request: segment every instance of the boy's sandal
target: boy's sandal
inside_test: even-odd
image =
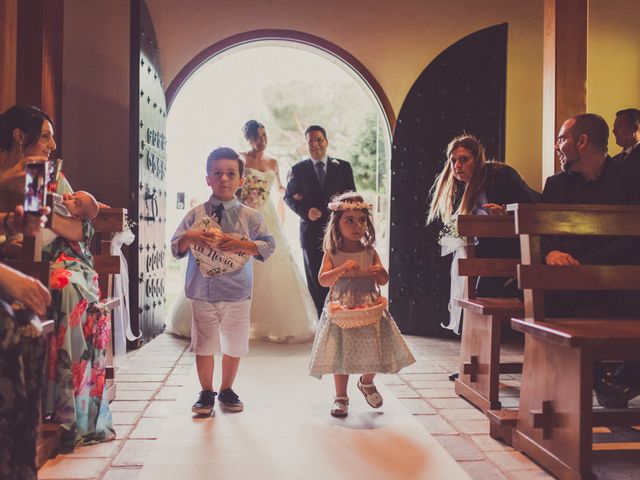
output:
[[[382,406],[383,400],[377,389],[373,383],[367,384],[362,383],[362,377],[360,377],[357,383],[357,386],[364,396],[367,403],[373,408],[378,408]],[[369,389],[370,391],[369,393],[364,389]]]
[[[330,414],[335,417],[346,417],[348,414],[348,409],[349,401],[348,397],[336,396]]]

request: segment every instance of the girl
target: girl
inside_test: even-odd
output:
[[[378,408],[384,403],[373,382],[375,373],[395,373],[415,360],[388,311],[384,308],[379,324],[352,328],[341,328],[330,320],[330,311],[334,308],[344,307],[371,306],[381,302],[378,286],[388,283],[389,277],[373,247],[375,240],[375,232],[370,211],[372,206],[366,203],[361,196],[353,192],[346,192],[333,200],[328,206],[332,213],[325,234],[323,248],[325,253],[319,275],[319,281],[322,286],[331,288],[322,313],[310,360],[310,374],[318,379],[327,373],[334,373],[336,395],[330,414],[335,417],[345,417],[348,413],[349,400],[347,394],[348,374],[361,373],[357,386],[371,407]]]

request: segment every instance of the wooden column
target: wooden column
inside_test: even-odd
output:
[[[17,43],[17,0],[0,0],[0,112],[4,112],[15,103],[16,95],[16,65]]]
[[[17,47],[15,103],[31,104],[42,109],[52,117],[59,154],[61,146],[62,82],[63,26],[63,0],[19,0],[17,4]]]
[[[543,73],[543,146],[542,173],[544,179],[559,170],[559,163],[555,157],[553,147],[557,133],[561,125],[568,117],[586,112],[587,50],[588,22],[588,0],[544,0],[544,50]]]

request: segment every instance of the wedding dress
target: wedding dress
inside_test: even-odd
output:
[[[309,341],[313,338],[317,316],[317,312],[302,275],[296,265],[274,205],[269,195],[275,180],[275,173],[271,170],[265,172],[246,167],[245,172],[245,183],[241,192],[241,198],[244,203],[262,213],[268,230],[275,237],[276,247],[275,252],[264,262],[253,259],[253,286],[251,312],[251,338],[275,342],[294,343]],[[167,332],[185,336],[191,336],[191,307],[182,290],[171,307],[167,323]]]
[[[266,262],[254,261],[253,268],[253,288],[251,312],[251,338],[279,342],[293,343],[310,340],[313,336],[317,319],[317,312],[302,275],[296,265],[273,202],[269,196],[276,179],[275,172],[270,170],[264,172],[250,168],[245,168],[245,181],[240,198],[251,200],[244,202],[262,212],[268,231],[275,237],[276,247],[275,252]]]

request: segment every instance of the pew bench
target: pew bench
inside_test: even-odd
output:
[[[516,229],[521,239],[522,264],[518,268],[518,280],[525,293],[525,317],[512,319],[512,327],[525,334],[524,364],[516,426],[512,433],[514,447],[531,457],[560,479],[593,479],[592,464],[592,428],[596,426],[640,425],[640,408],[593,409],[593,381],[594,361],[626,361],[640,358],[640,318],[603,318],[583,312],[577,318],[556,318],[545,315],[545,291],[591,291],[594,296],[599,295],[598,290],[640,290],[640,265],[545,266],[541,246],[541,236],[604,235],[621,236],[640,236],[640,207],[631,206],[577,205],[519,205],[508,206],[515,213]]]
[[[92,222],[95,232],[91,248],[93,254],[94,268],[97,273],[101,294],[101,302],[110,311],[112,329],[114,328],[113,319],[113,310],[120,305],[119,299],[113,296],[113,276],[120,273],[120,256],[111,255],[111,240],[114,234],[121,232],[126,228],[126,209],[120,208],[101,207],[98,215]],[[107,395],[109,402],[114,401],[116,394],[115,371],[113,364],[113,336],[111,336],[107,353],[106,381]]]
[[[466,277],[467,296],[463,298],[455,298],[454,302],[464,310],[460,352],[461,361],[459,378],[455,381],[455,392],[484,412],[501,409],[499,398],[499,374],[520,373],[522,369],[522,362],[500,362],[500,351],[502,330],[504,326],[509,326],[510,318],[524,315],[524,305],[520,299],[513,297],[477,297],[476,282],[478,277],[516,277],[517,272],[516,267],[520,260],[511,258],[476,258],[475,238],[516,238],[513,216],[459,215],[458,220],[458,233],[465,238],[466,258],[459,258],[459,275]],[[510,444],[510,428],[505,428],[501,422],[492,421],[490,433],[495,438],[499,438]]]

